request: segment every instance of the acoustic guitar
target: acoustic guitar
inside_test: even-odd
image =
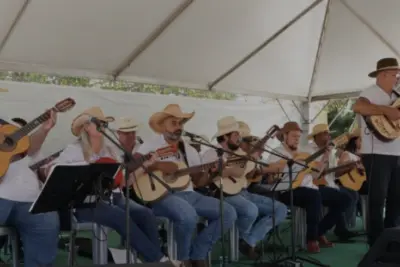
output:
[[[24,158],[22,157],[29,150],[30,144],[30,137],[27,135],[39,126],[50,118],[50,111],[47,111],[42,114],[24,126],[20,128],[14,125],[9,124],[1,125],[0,128],[0,182],[1,182],[9,167],[10,163],[18,159]],[[50,109],[55,112],[65,112],[69,110],[75,106],[75,102],[72,98],[67,98],[55,104],[55,106]]]
[[[300,187],[306,177],[308,177],[311,173],[319,171],[320,162],[316,160],[323,155],[328,147],[324,147],[312,154],[300,152],[293,157],[294,161],[302,163],[309,168],[305,168],[298,164],[294,163],[292,167],[293,177],[292,185],[292,189]],[[283,172],[280,178],[274,186],[276,191],[285,191],[290,189],[289,186],[290,178],[288,174],[290,168],[286,167]],[[331,141],[331,146],[338,147],[343,145],[347,143],[349,139],[347,134],[342,134]],[[284,160],[277,161],[282,164],[288,161],[283,159]]]
[[[359,191],[366,180],[366,174],[365,169],[361,168],[357,167],[353,168],[350,172],[344,174],[338,178],[341,183],[342,186],[346,188],[350,189],[354,191]]]
[[[342,170],[348,168],[352,166],[355,166],[356,162],[352,162],[345,163],[341,165],[323,170],[319,177],[315,178],[314,180],[314,184],[318,186],[324,186],[328,185],[328,183],[325,176],[331,173]],[[337,177],[335,180],[338,179]]]
[[[377,139],[383,142],[390,142],[400,137],[400,120],[393,121],[388,118],[384,115],[374,115],[372,116],[364,116],[364,119],[368,128],[374,135]],[[390,106],[399,109],[400,107],[400,97]]]
[[[202,172],[206,172],[215,166],[217,162],[213,162],[205,164],[195,166],[187,167],[186,163],[180,162],[179,163],[166,161],[164,162],[158,162],[159,165],[161,163],[165,165],[156,167],[158,170],[151,173],[147,173],[136,178],[136,182],[133,183],[133,187],[136,194],[142,201],[147,202],[153,202],[158,200],[165,196],[168,192],[167,188],[161,183],[163,182],[167,185],[172,189],[178,190],[182,190],[186,189],[189,185],[191,181],[190,173],[191,174]],[[154,175],[159,178],[160,178],[162,182],[158,181],[159,180],[150,176]]]
[[[61,154],[63,150],[61,150],[57,152],[52,154],[49,156],[39,161],[34,164],[29,166],[30,169],[37,174],[39,180],[44,183],[46,179],[46,177],[43,172],[39,171],[41,170],[39,169],[52,161],[56,158]]]

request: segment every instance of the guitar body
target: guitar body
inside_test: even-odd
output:
[[[366,175],[365,170],[361,170],[357,168],[353,168],[351,171],[339,177],[339,180],[343,186],[347,188],[355,191],[359,191],[366,180]]]
[[[314,179],[313,182],[316,186],[327,186],[328,184],[324,176],[317,179]]]
[[[223,177],[222,179],[223,193],[229,196],[232,196],[238,194],[244,188],[246,179],[241,178],[227,177]],[[216,177],[213,182],[213,183],[220,191],[221,187],[220,182],[220,177]]]
[[[10,124],[0,125],[0,177],[3,177],[6,173],[9,167],[9,165],[18,155],[22,158],[27,152],[30,147],[30,136],[25,136],[20,139],[16,142],[12,139],[8,137],[15,132],[20,129],[20,128]]]
[[[186,168],[186,164],[182,163],[170,162],[164,161],[166,162],[158,162],[153,166],[151,171],[165,183],[169,185],[173,189],[178,190],[182,190],[186,189],[189,185],[191,181],[190,175],[185,175],[180,177],[176,177],[170,174],[178,170]],[[164,197],[168,192],[164,185],[156,179],[152,178],[149,174],[146,173],[136,178],[136,180],[133,184],[133,188],[136,194],[142,201],[147,202],[153,202],[158,200]]]
[[[364,117],[366,124],[370,131],[374,134],[376,138],[383,142],[390,142],[396,139],[400,136],[400,120],[393,121],[389,120],[386,116],[382,115],[377,115],[379,116],[374,116]],[[391,106],[396,108],[400,108],[400,99],[397,99]]]

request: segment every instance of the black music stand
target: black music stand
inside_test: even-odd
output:
[[[64,211],[68,210],[70,214],[71,224],[73,223],[73,213],[75,208],[93,208],[100,199],[108,198],[111,195],[113,183],[113,178],[119,167],[119,164],[95,164],[70,166],[60,165],[55,167],[46,181],[40,194],[29,210],[30,213],[35,214],[56,211]],[[69,248],[72,252],[73,258],[75,253],[75,245]],[[70,267],[76,262],[72,259],[70,262]]]

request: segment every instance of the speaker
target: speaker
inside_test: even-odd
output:
[[[379,237],[363,258],[358,265],[358,267],[396,267],[400,266],[400,227],[385,229],[383,233]]]
[[[83,267],[122,267],[133,267],[131,266],[140,267],[176,267],[170,262],[162,262],[157,263],[146,263],[128,264],[116,264],[98,265],[90,265],[80,266]]]

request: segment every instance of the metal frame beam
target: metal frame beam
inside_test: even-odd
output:
[[[184,12],[195,0],[186,0],[175,8],[169,16],[163,21],[160,24],[144,41],[129,54],[127,58],[120,63],[111,74],[114,80],[116,80],[120,74],[126,70],[134,61],[136,59],[158,38],[159,38],[162,33]]]
[[[331,94],[324,95],[314,96],[311,98],[311,102],[322,101],[338,99],[351,98],[357,98],[361,92],[361,90],[357,90],[355,91],[343,93]]]
[[[18,24],[26,10],[31,1],[32,0],[25,0],[18,12],[11,25],[9,29],[4,37],[1,41],[0,44],[0,54],[6,45],[12,34],[15,30]]]
[[[212,91],[214,87],[231,74],[240,67],[257,54],[261,51],[269,44],[273,41],[299,20],[324,0],[316,0],[310,5],[302,11],[295,17],[286,24],[260,45],[247,55],[245,57],[232,67],[213,81],[209,83],[208,88],[211,92]]]

